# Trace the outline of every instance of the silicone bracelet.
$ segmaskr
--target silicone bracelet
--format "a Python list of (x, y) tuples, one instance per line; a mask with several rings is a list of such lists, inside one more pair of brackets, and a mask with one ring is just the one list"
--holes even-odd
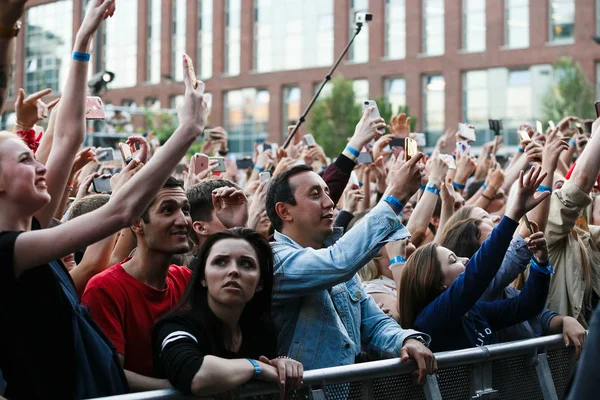
[(248, 361), (253, 365), (254, 369), (254, 377), (258, 376), (262, 371), (259, 364), (254, 360), (250, 358), (247, 358)]
[(520, 148), (519, 147), (518, 152), (523, 153), (526, 151), (522, 148)]
[(542, 185), (539, 185), (537, 189), (538, 192), (550, 192), (551, 195), (553, 191), (551, 187), (546, 186)]
[(426, 187), (426, 185), (420, 185), (420, 190), (424, 191)]
[(489, 187), (485, 184), (485, 183), (482, 185), (484, 191), (485, 190)]
[(264, 170), (265, 169), (256, 165), (252, 168), (255, 170), (259, 172), (263, 172)]
[(400, 256), (396, 256), (390, 260), (390, 266), (401, 263), (406, 263), (407, 259), (404, 257)]
[(400, 214), (404, 207), (404, 205), (397, 199), (392, 195), (388, 195), (384, 200), (385, 201), (394, 207), (398, 212)]
[(425, 189), (425, 190), (434, 194), (438, 196), (440, 195), (440, 190), (432, 186), (427, 185)]
[(569, 143), (571, 145), (574, 147), (576, 147), (576, 141), (572, 140), (570, 140)]
[(537, 263), (533, 257), (531, 259), (531, 267), (536, 270), (542, 273), (549, 275), (554, 274), (554, 271), (548, 261), (545, 266), (541, 266)]
[(453, 181), (452, 184), (455, 188), (462, 190), (464, 190), (466, 186), (462, 184), (456, 183), (458, 182)]
[(360, 154), (360, 152), (352, 147), (347, 145), (345, 149), (355, 157), (358, 157)]
[(79, 61), (85, 62), (89, 62), (91, 55), (88, 53), (79, 52), (75, 51), (74, 53), (73, 51), (73, 59)]

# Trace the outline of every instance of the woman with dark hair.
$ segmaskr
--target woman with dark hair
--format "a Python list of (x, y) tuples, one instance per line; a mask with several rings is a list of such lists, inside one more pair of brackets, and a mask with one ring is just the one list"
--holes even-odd
[(443, 351), (490, 344), (496, 342), (492, 332), (537, 316), (543, 308), (547, 296), (552, 269), (548, 263), (548, 252), (544, 237), (532, 237), (528, 244), (533, 253), (531, 274), (524, 289), (519, 296), (502, 301), (480, 302), (480, 298), (498, 271), (514, 232), (522, 216), (549, 195), (543, 192), (534, 197), (537, 188), (545, 176), (539, 167), (534, 167), (526, 174), (520, 173), (518, 195), (502, 220), (471, 259), (457, 257), (451, 250), (433, 243), (420, 248), (409, 258), (402, 274), (399, 291), (400, 326), (421, 330), (432, 337), (431, 347), (432, 351)]
[(194, 271), (189, 287), (179, 304), (171, 313), (156, 324), (153, 334), (153, 352), (156, 375), (167, 378), (174, 387), (182, 392), (205, 396), (228, 392), (254, 378), (265, 381), (280, 383), (282, 396), (287, 388), (296, 389), (301, 383), (303, 368), (299, 362), (285, 357), (276, 357), (277, 334), (270, 320), (273, 277), (273, 255), (270, 245), (261, 235), (250, 229), (236, 228), (211, 235), (200, 250), (191, 267)]

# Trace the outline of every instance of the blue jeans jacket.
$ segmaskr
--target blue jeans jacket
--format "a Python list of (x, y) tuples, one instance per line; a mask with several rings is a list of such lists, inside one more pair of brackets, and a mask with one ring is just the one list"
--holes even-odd
[(411, 336), (420, 335), (428, 341), (428, 336), (413, 330), (403, 330), (396, 322), (381, 311), (371, 296), (366, 293), (356, 273), (367, 262), (374, 257), (385, 243), (402, 239), (411, 236), (387, 204), (381, 202), (357, 225), (331, 246), (322, 249), (304, 248), (285, 235), (275, 231), (275, 241), (271, 244), (275, 255), (273, 298), (273, 316), (279, 332), (278, 345), (278, 354), (289, 356), (301, 362), (306, 370), (352, 364), (362, 348), (375, 358), (388, 358), (399, 357), (399, 351), (405, 340)]

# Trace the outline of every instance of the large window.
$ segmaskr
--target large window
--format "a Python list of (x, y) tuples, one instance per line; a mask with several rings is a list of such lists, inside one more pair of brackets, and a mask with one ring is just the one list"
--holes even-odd
[(422, 34), (423, 40), (423, 54), (431, 56), (435, 56), (444, 54), (445, 48), (445, 23), (444, 19), (445, 17), (444, 0), (422, 0), (423, 12), (423, 30)]
[(119, 88), (136, 86), (137, 80), (137, 1), (125, 1), (118, 4), (119, 9), (112, 18), (107, 19), (104, 23), (103, 29), (104, 35), (103, 45), (104, 55), (104, 69), (115, 73), (115, 78), (109, 85), (110, 88)]
[(486, 47), (486, 0), (463, 0), (463, 21), (462, 25), (463, 33), (463, 49), (470, 52), (478, 52), (485, 51)]
[(531, 120), (533, 117), (531, 72), (527, 69), (523, 70), (508, 70), (508, 77), (506, 98), (507, 102), (506, 113), (506, 119), (509, 121), (508, 126), (516, 125), (524, 121)]
[(212, 75), (213, 48), (212, 44), (213, 38), (213, 0), (198, 0), (198, 30), (197, 37), (198, 47), (196, 69), (197, 76), (201, 79), (209, 79)]
[(255, 0), (254, 42), (253, 69), (259, 72), (266, 72), (328, 66), (333, 63), (333, 0)]
[(171, 76), (177, 81), (183, 81), (183, 61), (182, 54), (186, 52), (186, 0), (173, 0), (172, 15), (173, 20), (172, 27), (172, 51)]
[(529, 0), (505, 0), (505, 46), (509, 48), (525, 48), (529, 47)]
[(229, 91), (224, 93), (224, 127), (227, 131), (229, 135), (230, 150), (234, 153), (251, 155), (253, 151), (255, 142), (264, 140), (268, 135), (269, 106), (270, 98), (268, 90), (249, 88), (245, 89)]
[(574, 40), (574, 27), (575, 5), (574, 0), (549, 0), (549, 13), (550, 41), (555, 42), (570, 42)]
[(406, 33), (405, 29), (406, 23), (406, 9), (405, 0), (386, 0), (385, 33), (385, 57), (388, 59), (404, 59), (406, 55)]
[(241, 36), (241, 0), (226, 0), (225, 19), (225, 65), (224, 72), (229, 75), (238, 75), (240, 72), (240, 54), (241, 48), (240, 44)]
[(422, 80), (423, 92), (423, 127), (427, 137), (427, 143), (435, 143), (438, 137), (443, 133), (445, 126), (445, 80), (443, 76), (437, 75), (435, 76), (424, 76)]
[(473, 125), (477, 132), (477, 139), (475, 143), (478, 145), (485, 143), (486, 139), (486, 135), (482, 135), (482, 131), (487, 131), (488, 127), (489, 109), (489, 95), (488, 74), (488, 70), (480, 70), (476, 71), (471, 71), (463, 73), (463, 112), (464, 114), (463, 121)]
[(352, 81), (353, 90), (354, 92), (355, 102), (362, 105), (362, 102), (369, 99), (369, 84), (368, 80), (364, 79), (358, 79)]
[(287, 86), (283, 88), (283, 132), (284, 138), (287, 134), (287, 126), (296, 124), (301, 114), (300, 104), (301, 98), (301, 91), (299, 87), (291, 86)]
[(391, 105), (392, 109), (392, 113), (395, 114), (398, 112), (400, 106), (406, 106), (406, 84), (405, 79), (401, 78), (389, 78), (384, 80), (384, 93), (386, 101)]
[(50, 88), (56, 91), (61, 91), (66, 80), (70, 63), (72, 43), (72, 1), (63, 0), (30, 8), (27, 12), (25, 34), (25, 90), (28, 95), (43, 89)]
[(146, 80), (151, 83), (159, 83), (161, 79), (161, 0), (148, 0), (148, 25), (147, 48), (147, 63)]
[[(364, 63), (369, 61), (369, 31), (368, 24), (364, 23), (360, 34), (356, 38), (348, 53), (348, 60), (355, 63)], [(353, 35), (355, 30), (355, 17), (357, 12), (364, 12), (368, 11), (368, 0), (350, 0), (349, 21), (349, 36)]]

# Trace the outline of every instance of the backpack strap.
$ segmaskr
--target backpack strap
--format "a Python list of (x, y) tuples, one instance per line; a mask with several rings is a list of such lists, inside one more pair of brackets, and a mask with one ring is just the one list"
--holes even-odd
[(51, 261), (49, 264), (60, 283), (64, 293), (74, 309), (76, 309), (79, 303), (78, 296), (71, 279), (68, 273), (61, 264), (56, 261)]

